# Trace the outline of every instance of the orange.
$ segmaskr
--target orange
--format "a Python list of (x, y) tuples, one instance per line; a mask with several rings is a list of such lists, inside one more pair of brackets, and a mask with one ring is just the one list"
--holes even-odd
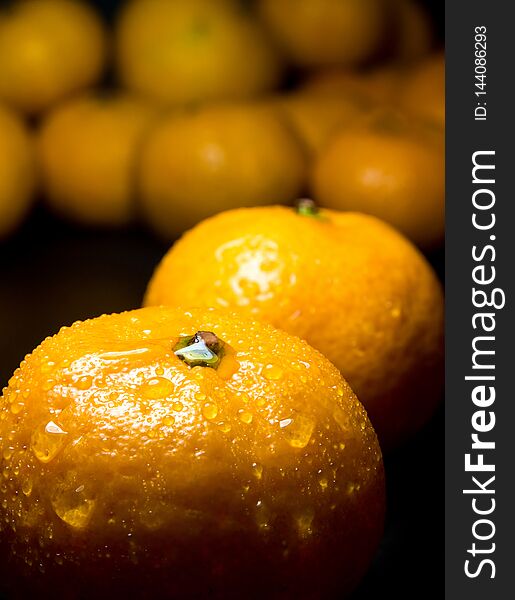
[(258, 9), (261, 16), (282, 47), (289, 59), (295, 64), (302, 67), (311, 67), (335, 65), (351, 66), (362, 63), (371, 57), (381, 44), (385, 27), (385, 5), (383, 0), (259, 0)]
[(430, 51), (433, 45), (434, 34), (432, 24), (429, 16), (423, 6), (420, 0), (393, 0), (393, 8), (395, 21), (392, 38), (390, 41), (390, 51), (392, 58), (404, 63), (412, 63), (425, 57)]
[(106, 57), (106, 38), (102, 23), (94, 11), (87, 4), (74, 0), (21, 0), (0, 11), (0, 97), (24, 111), (34, 113), (44, 110), (65, 96), (95, 82), (101, 73)]
[(167, 599), (311, 598), (347, 594), (364, 573), (381, 535), (384, 507), (383, 465), (377, 439), (363, 408), (334, 366), (306, 343), (273, 328), (226, 312), (150, 308), (79, 322), (47, 339), (23, 361), (0, 398), (0, 459), (4, 475), (0, 489), (0, 520), (3, 579), (11, 584), (18, 597), (95, 598), (121, 597)]
[(350, 95), (310, 94), (297, 91), (277, 98), (276, 105), (283, 110), (292, 125), (312, 155), (316, 155), (320, 153), (335, 133), (352, 122), (364, 113), (363, 103)]
[(399, 86), (404, 79), (403, 70), (397, 66), (390, 65), (362, 71), (353, 71), (346, 69), (323, 69), (311, 75), (303, 84), (301, 89), (303, 93), (327, 96), (338, 96), (351, 97), (360, 102), (367, 108), (375, 104), (385, 104), (394, 103), (397, 99)]
[(158, 124), (147, 140), (142, 151), (140, 178), (143, 211), (151, 225), (164, 237), (169, 239), (206, 217), (230, 208), (292, 201), (301, 191), (306, 175), (305, 151), (282, 115), (266, 105), (238, 105), (211, 106), (171, 115)]
[(439, 283), (425, 259), (407, 240), (386, 224), (365, 215), (322, 210), (318, 213), (301, 203), (302, 215), (287, 207), (266, 207), (228, 211), (203, 222), (180, 239), (164, 258), (148, 285), (145, 305), (180, 304), (234, 307), (306, 340), (331, 360), (341, 371), (365, 406), (382, 443), (387, 447), (397, 444), (420, 427), (429, 417), (440, 398), (442, 374), (443, 299)]
[(376, 216), (392, 224), (422, 248), (429, 249), (437, 247), (444, 242), (445, 175), (443, 130), (402, 113), (387, 110), (377, 112), (371, 117), (336, 136), (321, 155), (314, 169), (312, 188), (317, 201), (325, 207), (342, 210), (356, 210)]
[(6, 107), (0, 105), (0, 239), (13, 231), (27, 213), (33, 198), (36, 180), (36, 174), (32, 136), (19, 116)]
[(237, 3), (226, 0), (131, 0), (121, 14), (117, 26), (116, 39), (118, 67), (122, 81), (130, 88), (147, 95), (164, 104), (181, 104), (211, 100), (247, 98), (274, 87), (278, 80), (281, 69), (277, 54), (259, 24), (253, 21)]
[(77, 98), (61, 105), (46, 117), (42, 125), (38, 141), (38, 152), (47, 200), (51, 207), (64, 216), (89, 225), (122, 225), (130, 221), (135, 211), (136, 173), (138, 154), (143, 138), (155, 117), (155, 111), (146, 103), (128, 94), (120, 94), (109, 97), (89, 95)]
[(413, 68), (408, 75), (400, 92), (401, 97), (400, 102), (404, 107), (417, 114), (425, 118), (431, 119), (443, 125), (445, 122), (445, 62), (443, 54), (438, 53), (431, 56)]

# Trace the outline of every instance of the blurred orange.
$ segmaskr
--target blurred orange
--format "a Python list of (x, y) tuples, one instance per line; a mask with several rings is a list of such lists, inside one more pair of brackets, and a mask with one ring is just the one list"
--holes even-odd
[(0, 105), (0, 239), (12, 232), (26, 214), (33, 198), (36, 180), (36, 175), (33, 144), (30, 134), (21, 118), (5, 106)]
[(375, 113), (371, 117), (336, 136), (320, 157), (314, 171), (312, 184), (315, 196), (322, 206), (335, 209), (365, 212), (378, 217), (393, 225), (420, 246), (427, 249), (437, 247), (443, 242), (444, 230), (445, 168), (443, 131), (441, 127), (393, 110), (382, 110)]
[(306, 161), (304, 148), (281, 113), (267, 105), (257, 104), (231, 104), (206, 107), (171, 115), (156, 126), (144, 145), (141, 162), (140, 179), (143, 211), (151, 226), (169, 240), (204, 218), (230, 208), (288, 202), (296, 198), (302, 190), (306, 175)]
[(101, 73), (106, 57), (106, 36), (100, 19), (87, 4), (76, 0), (25, 0), (11, 4), (0, 12), (0, 97), (22, 110), (31, 113), (42, 111), (63, 97), (95, 82)]
[(434, 39), (433, 25), (429, 16), (419, 0), (394, 0), (393, 4), (394, 16), (396, 23), (393, 29), (393, 34), (390, 41), (391, 46), (390, 50), (392, 58), (404, 63), (412, 63), (421, 59), (429, 53), (432, 47)]
[(372, 56), (382, 42), (386, 23), (386, 6), (383, 0), (258, 0), (258, 11), (291, 61), (300, 67), (311, 67), (335, 65), (351, 66), (363, 63)]
[(312, 155), (316, 155), (320, 153), (335, 133), (341, 128), (349, 124), (357, 117), (363, 114), (364, 110), (362, 103), (349, 95), (311, 94), (299, 92), (295, 92), (278, 97), (275, 104), (282, 109), (305, 144)]
[(246, 98), (274, 87), (279, 78), (280, 66), (277, 55), (259, 24), (252, 20), (238, 4), (229, 0), (132, 0), (124, 9), (118, 21), (116, 36), (118, 66), (121, 80), (130, 88), (147, 95), (164, 104), (182, 104), (209, 100)]
[(89, 95), (72, 100), (54, 110), (43, 123), (38, 140), (38, 155), (41, 166), (46, 197), (50, 206), (62, 215), (88, 225), (121, 225), (127, 223), (135, 214), (137, 158), (141, 143), (155, 116), (155, 110), (145, 102), (127, 94), (104, 97)]
[(414, 67), (408, 75), (404, 86), (401, 90), (401, 104), (408, 109), (419, 115), (433, 120), (441, 124), (445, 124), (445, 59), (443, 53), (438, 53), (429, 57), (424, 61)]
[(395, 102), (398, 95), (398, 89), (405, 77), (403, 69), (396, 65), (387, 65), (389, 66), (378, 67), (364, 71), (354, 71), (346, 69), (324, 69), (314, 73), (301, 85), (304, 92), (321, 95), (352, 97), (361, 103), (366, 107), (370, 107), (375, 104), (386, 104)]

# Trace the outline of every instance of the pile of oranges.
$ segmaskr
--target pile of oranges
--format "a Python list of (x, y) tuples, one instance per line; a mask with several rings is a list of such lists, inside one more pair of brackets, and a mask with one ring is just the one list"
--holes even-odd
[(0, 396), (0, 591), (22, 599), (45, 593), (72, 599), (120, 595), (140, 599), (303, 599), (348, 597), (365, 574), (381, 538), (386, 504), (382, 453), (401, 446), (429, 420), (441, 398), (444, 312), (441, 286), (422, 252), (441, 248), (444, 232), (444, 58), (437, 49), (431, 22), (417, 0), (130, 0), (123, 5), (110, 32), (91, 6), (80, 0), (21, 0), (0, 11), (0, 238), (12, 235), (38, 196), (62, 218), (93, 227), (123, 227), (139, 220), (166, 241), (176, 241), (151, 277), (141, 308), (72, 324), (46, 340), (22, 361)]
[(306, 194), (328, 208), (362, 211), (388, 221), (424, 249), (435, 249), (443, 240), (443, 182), (444, 56), (436, 51), (432, 24), (417, 0), (256, 0), (242, 4), (237, 0), (131, 0), (122, 5), (111, 32), (90, 6), (78, 0), (20, 0), (0, 12), (0, 144), (2, 176), (0, 187), (0, 237), (9, 234), (27, 213), (31, 198), (39, 194), (57, 214), (90, 226), (122, 226), (140, 218), (169, 242), (203, 218), (231, 208), (269, 204), (287, 204)]

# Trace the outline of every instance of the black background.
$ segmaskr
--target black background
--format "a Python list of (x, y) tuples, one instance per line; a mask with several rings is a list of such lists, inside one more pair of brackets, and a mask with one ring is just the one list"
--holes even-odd
[[(22, 228), (8, 241), (0, 243), (0, 387), (6, 384), (10, 375), (25, 355), (43, 339), (76, 320), (138, 307), (141, 303), (143, 293), (154, 268), (167, 248), (142, 227), (114, 231), (79, 228), (59, 220), (49, 214), (40, 202)], [(410, 600), (436, 599), (444, 597), (444, 455), (443, 412), (442, 408), (432, 421), (413, 441), (386, 458), (388, 497), (388, 511), (385, 535), (374, 565), (353, 598), (359, 600), (383, 597)], [(434, 15), (439, 35), (443, 37), (443, 1), (426, 2)], [(112, 19), (120, 2), (113, 0), (92, 2), (100, 7), (108, 20)], [(443, 253), (429, 257), (439, 274), (443, 279)]]

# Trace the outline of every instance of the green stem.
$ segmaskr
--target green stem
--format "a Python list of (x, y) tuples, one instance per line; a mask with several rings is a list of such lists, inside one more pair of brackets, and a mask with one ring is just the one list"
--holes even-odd
[(319, 209), (315, 202), (310, 199), (305, 198), (299, 200), (296, 205), (296, 211), (298, 215), (311, 217), (320, 218), (320, 214)]
[(224, 355), (224, 342), (217, 337), (214, 333), (205, 331), (200, 331), (191, 336), (182, 336), (173, 348), (174, 353), (190, 367), (199, 366), (208, 367), (217, 369)]

